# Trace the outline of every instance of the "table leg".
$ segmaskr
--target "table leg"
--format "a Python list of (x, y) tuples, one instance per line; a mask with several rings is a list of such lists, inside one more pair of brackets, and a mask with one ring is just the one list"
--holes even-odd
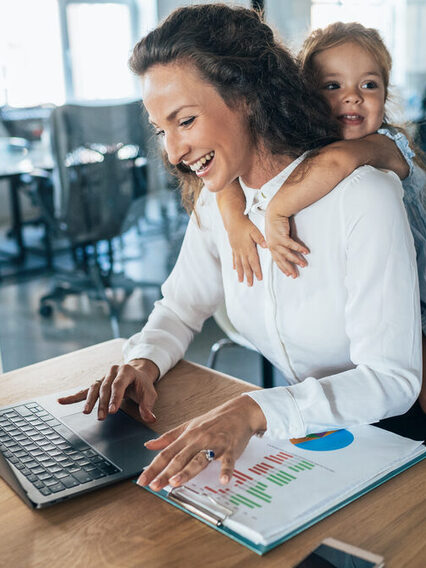
[(18, 249), (18, 255), (13, 259), (18, 263), (22, 263), (25, 259), (26, 253), (23, 236), (22, 227), (22, 214), (19, 194), (20, 176), (15, 176), (10, 177), (10, 184), (9, 188), (10, 194), (11, 214), (12, 220), (12, 230)]

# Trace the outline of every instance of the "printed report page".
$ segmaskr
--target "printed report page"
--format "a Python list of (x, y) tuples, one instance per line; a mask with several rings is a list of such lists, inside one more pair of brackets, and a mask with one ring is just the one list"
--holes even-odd
[(237, 461), (232, 480), (226, 487), (219, 483), (220, 461), (214, 461), (196, 477), (185, 485), (195, 500), (200, 499), (200, 503), (210, 502), (213, 510), (216, 503), (233, 513), (223, 521), (223, 525), (258, 544), (267, 544), (276, 540), (338, 504), (348, 497), (425, 451), (420, 442), (410, 440), (371, 426), (361, 426), (351, 430), (340, 430), (310, 435), (305, 438), (295, 440), (275, 441), (253, 437), (242, 455)]

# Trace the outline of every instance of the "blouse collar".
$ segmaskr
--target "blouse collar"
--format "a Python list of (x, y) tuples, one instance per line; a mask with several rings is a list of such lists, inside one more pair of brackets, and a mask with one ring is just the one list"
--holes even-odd
[(287, 166), (280, 172), (270, 180), (268, 181), (259, 188), (251, 188), (244, 183), (240, 177), (239, 182), (245, 195), (246, 201), (246, 206), (244, 214), (248, 214), (253, 209), (258, 209), (265, 210), (270, 201), (293, 171), (303, 160), (307, 156), (307, 151)]

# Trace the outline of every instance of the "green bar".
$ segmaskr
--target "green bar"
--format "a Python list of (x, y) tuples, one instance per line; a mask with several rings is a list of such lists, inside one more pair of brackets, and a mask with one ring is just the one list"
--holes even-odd
[(232, 495), (229, 499), (233, 504), (238, 505), (241, 503), (233, 496)]
[(300, 471), (293, 466), (288, 466), (292, 471), (298, 472)]
[(284, 480), (277, 476), (273, 474), (271, 474), (268, 479), (271, 479), (269, 480), (273, 481), (275, 480), (276, 482), (281, 484), (282, 487), (283, 485), (288, 483)]
[(267, 485), (261, 482), (258, 482), (257, 485), (258, 486), (265, 488), (267, 487)]
[(237, 494), (236, 497), (238, 497), (243, 503), (248, 505), (251, 506), (261, 507), (261, 505), (239, 494)]
[(290, 480), (281, 475), (276, 474), (276, 478), (280, 480), (282, 482), (286, 484), (287, 484), (291, 481)]
[(254, 509), (254, 505), (253, 507), (252, 505), (247, 503), (241, 499), (237, 496), (233, 498), (237, 500), (238, 504), (243, 504), (248, 507), (252, 509)]
[[(271, 496), (263, 491), (265, 490), (259, 489), (256, 487), (250, 487), (249, 489), (253, 490), (255, 492), (260, 495), (260, 496), (265, 497), (271, 500), (272, 500), (272, 496)], [(248, 489), (247, 490), (248, 492)]]
[(275, 475), (277, 477), (280, 479), (281, 479), (286, 482), (286, 483), (290, 481), (287, 476), (283, 474), (280, 472), (276, 472)]
[(275, 484), (281, 486), (279, 487), (283, 487), (284, 486), (284, 482), (279, 481), (281, 482), (276, 481), (272, 478), (269, 477), (268, 479)]
[(296, 479), (296, 477), (292, 475), (287, 472), (280, 470), (281, 474), (282, 473), (290, 479), (290, 480), (295, 479)]
[(314, 464), (311, 463), (306, 461), (307, 460), (304, 460), (300, 463), (304, 464), (311, 469), (314, 467)]
[(276, 471), (270, 474), (278, 478), (281, 478), (282, 476), (279, 471)]
[(256, 493), (253, 488), (249, 488), (248, 490), (247, 488), (247, 493), (248, 493), (256, 497), (261, 499), (266, 502), (269, 503), (272, 501), (264, 496), (264, 495)]

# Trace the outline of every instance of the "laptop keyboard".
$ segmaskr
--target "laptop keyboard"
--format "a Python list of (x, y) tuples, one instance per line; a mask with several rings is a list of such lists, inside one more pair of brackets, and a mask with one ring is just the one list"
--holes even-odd
[(45, 496), (57, 493), (66, 489), (75, 487), (122, 471), (100, 454), (43, 408), (36, 403), (29, 403), (0, 411), (0, 449), (6, 459), (12, 464)]

